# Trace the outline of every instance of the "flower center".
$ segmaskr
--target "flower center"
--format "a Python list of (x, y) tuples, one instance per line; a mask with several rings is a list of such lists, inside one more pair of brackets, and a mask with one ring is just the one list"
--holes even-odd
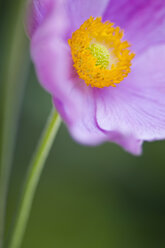
[(93, 43), (89, 48), (93, 56), (97, 59), (96, 62), (96, 66), (101, 66), (103, 68), (107, 68), (109, 64), (110, 55), (108, 49), (104, 46), (100, 44), (97, 44)]
[(119, 27), (113, 27), (113, 23), (108, 22), (102, 23), (101, 18), (95, 18), (91, 17), (81, 25), (81, 27), (72, 34), (72, 38), (68, 40), (71, 50), (72, 58), (74, 63), (73, 65), (77, 72), (80, 78), (84, 80), (87, 85), (91, 85), (93, 87), (101, 88), (105, 87), (114, 86), (122, 81), (127, 76), (130, 71), (131, 61), (135, 55), (135, 54), (129, 51), (130, 44), (126, 41), (122, 41), (123, 35), (123, 31), (121, 31)]

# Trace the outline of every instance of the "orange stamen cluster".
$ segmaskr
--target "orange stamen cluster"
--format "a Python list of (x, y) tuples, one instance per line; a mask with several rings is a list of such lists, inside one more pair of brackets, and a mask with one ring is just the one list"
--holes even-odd
[[(127, 41), (122, 41), (123, 35), (123, 31), (121, 31), (119, 27), (113, 27), (113, 24), (108, 21), (102, 24), (101, 17), (95, 19), (91, 17), (81, 25), (81, 27), (72, 34), (72, 38), (68, 40), (71, 50), (72, 58), (74, 63), (73, 65), (77, 72), (80, 78), (84, 80), (87, 85), (91, 85), (93, 87), (101, 88), (105, 87), (114, 86), (122, 81), (127, 76), (130, 71), (131, 61), (135, 55), (134, 53), (131, 53), (129, 49), (130, 45)], [(99, 48), (101, 52), (99, 53)], [(101, 48), (104, 46), (104, 49)], [(107, 57), (107, 53), (109, 54)], [(105, 60), (108, 59), (108, 61)]]

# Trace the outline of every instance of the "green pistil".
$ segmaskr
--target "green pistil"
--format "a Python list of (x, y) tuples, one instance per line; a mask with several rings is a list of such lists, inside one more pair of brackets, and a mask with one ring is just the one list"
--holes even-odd
[(108, 49), (104, 46), (100, 44), (94, 44), (93, 42), (89, 48), (93, 56), (97, 59), (96, 64), (96, 66), (100, 66), (106, 69), (109, 65), (110, 55)]

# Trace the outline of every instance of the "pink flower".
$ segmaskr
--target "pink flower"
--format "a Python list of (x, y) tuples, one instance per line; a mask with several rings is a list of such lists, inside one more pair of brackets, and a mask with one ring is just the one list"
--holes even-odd
[[(165, 138), (165, 0), (159, 0), (89, 0), (33, 0), (30, 5), (29, 10), (28, 31), (31, 38), (31, 54), (37, 73), (39, 80), (45, 89), (52, 95), (54, 104), (60, 114), (67, 125), (72, 136), (79, 142), (84, 144), (93, 145), (99, 144), (106, 141), (114, 142), (120, 145), (126, 150), (133, 154), (141, 154), (141, 148), (143, 141), (151, 141)], [(68, 39), (72, 39), (72, 33), (79, 29), (82, 24), (92, 16), (95, 18), (101, 16), (103, 22), (108, 20), (114, 23), (115, 27), (119, 26), (124, 32), (124, 39), (131, 43), (130, 53), (134, 51), (136, 55), (132, 61), (131, 72), (115, 87), (110, 86), (101, 88), (88, 86), (76, 71), (73, 60), (73, 52), (68, 43)], [(81, 58), (77, 63), (81, 64)]]

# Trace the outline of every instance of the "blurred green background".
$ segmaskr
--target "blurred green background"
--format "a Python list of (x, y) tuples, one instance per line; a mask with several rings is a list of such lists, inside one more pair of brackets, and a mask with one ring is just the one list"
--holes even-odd
[[(159, 248), (165, 247), (165, 141), (144, 144), (142, 157), (135, 157), (127, 153), (115, 144), (107, 143), (98, 147), (84, 147), (74, 142), (69, 135), (65, 126), (62, 125), (54, 144), (39, 184), (22, 248), (67, 248), (129, 248), (146, 248), (150, 247)], [(51, 98), (39, 85), (34, 71), (33, 65), (30, 62), (27, 82), (21, 108), (21, 115), (19, 119), (19, 124), (17, 142), (15, 146), (15, 154), (8, 201), (7, 212), (7, 230), (9, 230), (12, 222), (12, 217), (15, 213), (18, 200), (28, 163), (34, 150), (52, 105)], [(9, 47), (12, 41), (11, 34), (14, 35), (14, 22), (18, 15), (17, 10), (20, 0), (11, 1), (9, 0), (0, 1), (0, 75), (1, 80), (0, 84), (1, 96), (3, 95), (3, 77), (5, 61), (9, 55)], [(0, 103), (1, 111), (4, 105)]]

